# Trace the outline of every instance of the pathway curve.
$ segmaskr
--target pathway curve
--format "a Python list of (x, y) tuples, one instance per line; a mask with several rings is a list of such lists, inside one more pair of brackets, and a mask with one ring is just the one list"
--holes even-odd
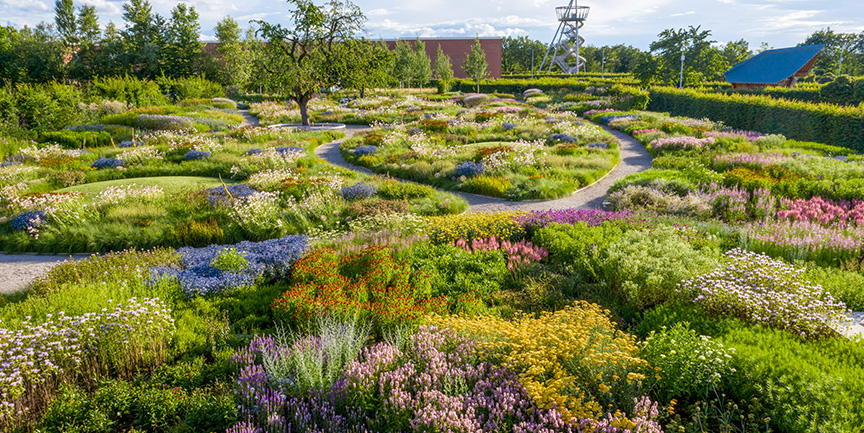
[[(592, 208), (601, 208), (607, 191), (614, 183), (618, 179), (629, 174), (646, 170), (651, 167), (652, 158), (643, 145), (633, 138), (619, 131), (603, 128), (614, 136), (620, 141), (620, 163), (602, 179), (580, 190), (569, 196), (557, 199), (544, 201), (527, 201), (515, 202), (493, 197), (454, 191), (447, 191), (462, 197), (470, 204), (470, 212), (518, 210), (543, 210), (577, 208), (581, 209)], [(329, 163), (363, 173), (372, 175), (377, 174), (367, 168), (354, 165), (347, 162), (342, 156), (340, 150), (340, 144), (358, 132), (368, 128), (351, 126), (344, 130), (349, 137), (319, 146), (315, 151), (317, 155)]]
[(87, 256), (85, 255), (70, 256), (66, 255), (0, 254), (0, 295), (13, 293), (22, 290), (26, 289), (29, 284), (39, 276), (51, 269), (56, 264), (70, 259), (78, 260)]
[(242, 110), (238, 110), (239, 114), (240, 114), (245, 118), (241, 126), (259, 126), (259, 119), (249, 114), (249, 109), (244, 109)]

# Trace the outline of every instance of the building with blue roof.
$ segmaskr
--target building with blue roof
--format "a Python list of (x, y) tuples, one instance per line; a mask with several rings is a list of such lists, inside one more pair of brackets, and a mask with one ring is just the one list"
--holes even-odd
[(807, 76), (824, 48), (825, 44), (804, 46), (767, 50), (733, 67), (725, 73), (725, 81), (731, 83), (734, 88), (750, 88), (774, 86), (792, 88), (799, 78)]

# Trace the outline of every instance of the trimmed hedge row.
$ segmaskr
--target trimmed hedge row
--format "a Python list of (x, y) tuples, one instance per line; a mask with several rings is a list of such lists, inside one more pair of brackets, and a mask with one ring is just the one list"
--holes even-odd
[(811, 104), (768, 97), (736, 94), (729, 95), (706, 93), (693, 90), (684, 90), (666, 87), (650, 88), (649, 110), (696, 118), (708, 118), (715, 121), (720, 121), (733, 128), (781, 134), (791, 139), (824, 143), (849, 148), (860, 152), (864, 151), (864, 107), (844, 107), (826, 104)]
[[(558, 90), (563, 88), (582, 92), (589, 87), (604, 87), (609, 88), (617, 84), (633, 85), (632, 80), (624, 78), (609, 78), (605, 79), (572, 77), (566, 78), (553, 78), (549, 77), (536, 79), (513, 79), (505, 78), (493, 80), (483, 80), (480, 84), (480, 93), (502, 93), (521, 94), (525, 89), (536, 88), (546, 92)], [(471, 79), (458, 79), (453, 82), (452, 90), (468, 93), (476, 92), (476, 83)]]
[(69, 149), (77, 149), (87, 147), (96, 147), (109, 146), (113, 144), (112, 137), (108, 132), (102, 131), (73, 131), (64, 130), (64, 131), (48, 132), (40, 133), (39, 142), (53, 142), (59, 144), (63, 147)]

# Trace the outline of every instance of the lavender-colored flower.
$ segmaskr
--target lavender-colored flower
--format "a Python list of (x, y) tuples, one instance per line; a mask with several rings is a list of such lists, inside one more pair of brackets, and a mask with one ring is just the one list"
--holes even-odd
[(611, 212), (602, 210), (590, 209), (565, 209), (562, 210), (533, 211), (529, 214), (516, 217), (513, 218), (526, 228), (539, 227), (544, 227), (551, 223), (568, 224), (573, 224), (577, 222), (585, 222), (590, 226), (595, 226), (607, 221), (622, 220), (630, 217), (634, 214), (629, 211)]
[(378, 151), (378, 147), (373, 145), (363, 145), (358, 147), (354, 149), (354, 155), (357, 157), (374, 154)]
[(342, 187), (340, 191), (342, 197), (346, 200), (352, 201), (365, 199), (374, 196), (378, 189), (375, 186), (361, 182), (359, 182), (350, 186)]
[(464, 161), (456, 166), (454, 169), (454, 176), (459, 177), (466, 176), (464, 177), (469, 178), (478, 176), (484, 172), (483, 164), (482, 162), (476, 163), (472, 161)]
[(207, 151), (189, 150), (184, 157), (187, 161), (198, 160), (203, 160), (207, 159), (211, 156), (211, 152)]
[(39, 229), (47, 225), (48, 221), (46, 212), (42, 210), (32, 210), (17, 214), (12, 219), (10, 223), (13, 230), (26, 230)]
[(112, 168), (116, 168), (124, 166), (125, 162), (121, 159), (113, 158), (100, 157), (90, 166), (95, 169)]

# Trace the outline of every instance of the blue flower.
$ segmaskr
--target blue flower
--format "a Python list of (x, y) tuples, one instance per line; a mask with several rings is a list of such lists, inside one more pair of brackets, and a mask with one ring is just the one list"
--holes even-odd
[(358, 147), (354, 149), (354, 155), (357, 157), (374, 154), (378, 151), (378, 147), (373, 145), (363, 145)]
[(209, 158), (212, 152), (206, 151), (189, 150), (184, 157), (184, 159), (189, 160), (203, 160)]
[(113, 158), (100, 157), (90, 166), (97, 169), (110, 168), (116, 168), (124, 166), (125, 162), (121, 159)]
[(205, 190), (209, 204), (213, 207), (230, 203), (229, 195), (234, 198), (245, 198), (257, 192), (258, 191), (245, 184), (234, 184), (232, 185), (221, 186), (210, 188)]
[(457, 165), (454, 170), (454, 174), (457, 176), (475, 177), (483, 173), (484, 169), (483, 170), (482, 162), (478, 163), (471, 161), (466, 161)]
[(377, 191), (377, 187), (362, 182), (358, 182), (353, 185), (341, 188), (341, 194), (343, 198), (350, 201), (368, 198), (374, 195)]
[(45, 211), (41, 210), (33, 210), (29, 211), (23, 212), (14, 216), (10, 223), (13, 230), (28, 230), (32, 228), (39, 228), (47, 225), (47, 215)]

